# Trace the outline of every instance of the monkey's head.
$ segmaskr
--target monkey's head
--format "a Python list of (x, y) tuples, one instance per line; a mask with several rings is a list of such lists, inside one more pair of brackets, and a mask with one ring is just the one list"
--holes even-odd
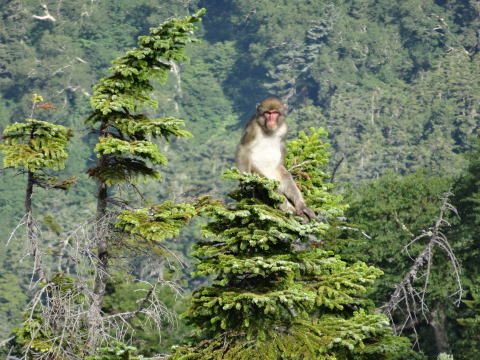
[(257, 106), (257, 120), (262, 128), (268, 132), (272, 132), (276, 130), (284, 122), (287, 110), (286, 106), (282, 103), (280, 99), (271, 97), (264, 100), (259, 104)]

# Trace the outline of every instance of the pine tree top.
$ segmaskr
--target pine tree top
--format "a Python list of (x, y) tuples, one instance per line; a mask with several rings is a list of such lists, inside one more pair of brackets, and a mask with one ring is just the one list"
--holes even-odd
[(4, 144), (0, 145), (0, 150), (4, 155), (4, 167), (20, 167), (32, 172), (42, 169), (48, 168), (56, 170), (63, 169), (68, 156), (66, 149), (68, 142), (72, 135), (71, 129), (63, 126), (28, 118), (25, 122), (8, 125), (4, 130), (2, 138)]
[(94, 110), (87, 122), (91, 127), (99, 126), (93, 131), (99, 134), (99, 141), (95, 148), (99, 162), (87, 172), (93, 177), (109, 186), (124, 182), (137, 182), (139, 178), (160, 180), (161, 176), (154, 165), (166, 165), (166, 159), (159, 151), (157, 145), (150, 140), (154, 138), (162, 138), (167, 141), (172, 137), (191, 137), (190, 133), (182, 129), (184, 122), (172, 117), (155, 118), (141, 112), (148, 108), (156, 109), (158, 105), (151, 95), (154, 88), (150, 80), (156, 79), (163, 84), (166, 80), (174, 62), (188, 61), (185, 51), (185, 45), (198, 41), (192, 36), (196, 24), (205, 10), (200, 10), (196, 14), (182, 18), (173, 18), (150, 30), (150, 35), (139, 37), (137, 47), (129, 51), (124, 55), (114, 60), (110, 69), (111, 75), (102, 79), (95, 85), (91, 103)]

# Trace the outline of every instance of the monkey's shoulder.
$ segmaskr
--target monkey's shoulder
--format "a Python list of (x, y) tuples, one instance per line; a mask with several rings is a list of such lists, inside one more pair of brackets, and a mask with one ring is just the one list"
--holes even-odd
[(249, 143), (253, 141), (255, 138), (257, 134), (261, 129), (259, 125), (254, 121), (255, 117), (252, 117), (247, 124), (245, 128), (242, 133), (241, 138), (240, 144), (244, 145)]

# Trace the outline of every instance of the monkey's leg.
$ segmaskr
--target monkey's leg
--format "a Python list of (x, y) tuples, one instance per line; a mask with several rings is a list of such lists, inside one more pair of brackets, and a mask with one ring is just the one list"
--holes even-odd
[(295, 214), (297, 213), (295, 207), (289, 202), (291, 201), (286, 200), (286, 201), (281, 204), (280, 204), (279, 208), (283, 211), (288, 213)]
[(237, 152), (236, 157), (236, 165), (240, 172), (246, 173), (250, 173), (252, 172), (252, 168), (250, 159), (247, 155), (245, 150), (241, 147), (240, 147)]
[(287, 205), (282, 204), (283, 208), (281, 206), (281, 209), (285, 208), (289, 210), (293, 208), (293, 213), (297, 215), (302, 217), (307, 222), (315, 218), (315, 214), (313, 210), (307, 207), (300, 191), (296, 185), (290, 173), (286, 169), (282, 167), (281, 172), (281, 181), (279, 186), (278, 191), (282, 194), (287, 198)]

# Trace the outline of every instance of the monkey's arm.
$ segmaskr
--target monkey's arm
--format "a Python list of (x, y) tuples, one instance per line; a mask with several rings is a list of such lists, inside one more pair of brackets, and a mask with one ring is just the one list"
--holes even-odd
[(244, 145), (240, 144), (237, 150), (235, 158), (236, 161), (236, 165), (240, 172), (245, 172), (250, 173), (251, 171), (251, 162), (246, 149)]
[(288, 202), (293, 205), (296, 215), (303, 217), (304, 219), (311, 220), (316, 217), (314, 211), (307, 206), (301, 193), (294, 181), (290, 173), (282, 166), (280, 169), (281, 181), (279, 186), (278, 191), (286, 197)]
[(256, 128), (255, 117), (252, 117), (249, 121), (242, 134), (240, 142), (236, 152), (235, 159), (237, 168), (242, 172), (245, 172), (252, 173), (251, 156), (250, 144), (255, 140), (256, 133), (260, 130)]
[(249, 121), (246, 126), (243, 132), (241, 137), (240, 144), (242, 146), (247, 146), (254, 141), (255, 138), (261, 130), (258, 126), (256, 120), (256, 116), (253, 116)]

